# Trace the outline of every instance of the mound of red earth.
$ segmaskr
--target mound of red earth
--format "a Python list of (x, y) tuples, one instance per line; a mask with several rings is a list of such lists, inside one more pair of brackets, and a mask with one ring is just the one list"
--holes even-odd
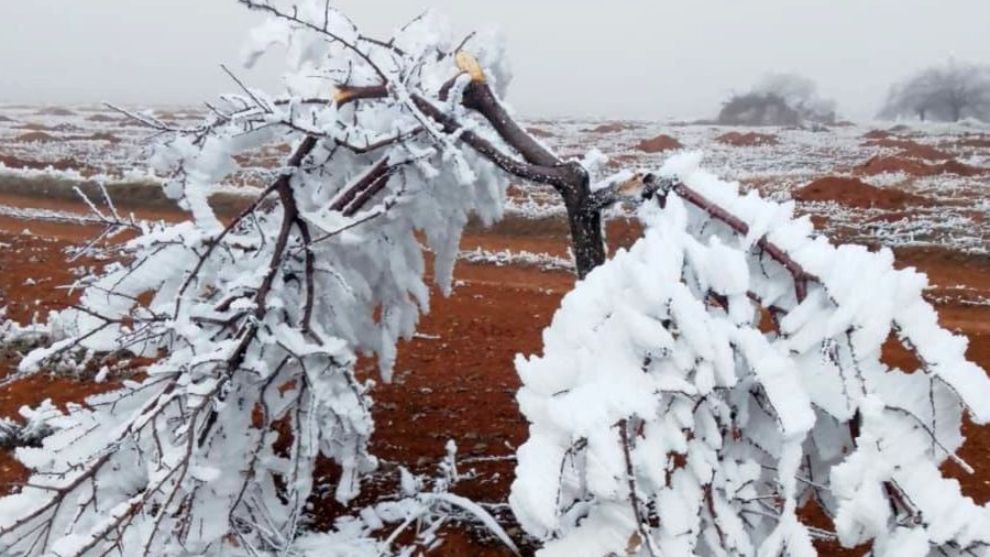
[(640, 159), (639, 155), (624, 153), (626, 154), (619, 154), (609, 157), (608, 166), (612, 168), (619, 169), (625, 168), (638, 163)]
[(899, 150), (899, 156), (910, 158), (922, 159), (936, 161), (943, 161), (953, 159), (952, 155), (944, 152), (932, 146), (919, 143), (913, 140), (888, 137), (877, 139), (873, 139), (864, 143), (864, 146), (872, 146)]
[(115, 117), (104, 114), (99, 113), (87, 117), (86, 120), (93, 122), (107, 123), (118, 122), (120, 118)]
[(885, 130), (881, 130), (875, 129), (866, 133), (862, 136), (864, 139), (871, 140), (880, 140), (890, 138), (893, 134)]
[(717, 142), (728, 145), (742, 147), (777, 145), (779, 142), (778, 138), (772, 134), (766, 134), (754, 132), (742, 133), (734, 131), (723, 134), (715, 139)]
[(33, 143), (38, 142), (43, 143), (56, 142), (57, 138), (43, 131), (31, 131), (17, 136), (14, 140), (15, 142), (24, 143)]
[(60, 107), (48, 107), (40, 110), (36, 112), (37, 115), (50, 116), (57, 116), (61, 117), (74, 116), (75, 112), (66, 108)]
[(541, 128), (535, 127), (529, 127), (525, 129), (529, 134), (535, 137), (546, 138), (552, 137), (555, 135), (548, 131)]
[(33, 131), (19, 135), (14, 140), (15, 142), (26, 143), (48, 143), (62, 141), (106, 141), (112, 143), (117, 143), (121, 140), (116, 136), (108, 132), (98, 132), (87, 135), (78, 135), (58, 137), (52, 135), (44, 131)]
[(31, 131), (52, 132), (77, 132), (84, 131), (80, 127), (67, 123), (62, 123), (52, 126), (33, 122), (30, 122), (17, 126), (20, 129)]
[(50, 167), (58, 171), (75, 170), (80, 172), (85, 175), (95, 173), (95, 169), (86, 165), (70, 159), (61, 159), (53, 161), (42, 161), (23, 159), (18, 157), (0, 154), (0, 164), (11, 169), (21, 169), (44, 170)]
[(597, 133), (601, 134), (612, 133), (616, 133), (628, 130), (636, 129), (637, 126), (629, 123), (619, 122), (611, 122), (599, 125), (593, 128), (582, 130), (587, 133)]
[(863, 139), (884, 139), (899, 135), (911, 135), (912, 129), (908, 126), (902, 124), (900, 125), (896, 125), (886, 130), (874, 129), (862, 135)]
[(916, 177), (924, 177), (945, 174), (952, 174), (969, 177), (985, 174), (986, 170), (964, 164), (952, 159), (939, 164), (931, 164), (918, 160), (914, 160), (903, 157), (891, 157), (875, 156), (854, 170), (854, 174), (872, 176), (887, 173), (902, 173)]
[(98, 132), (85, 136), (72, 136), (65, 139), (72, 140), (104, 141), (112, 143), (117, 143), (121, 140), (110, 132)]
[(964, 148), (990, 149), (990, 135), (976, 134), (978, 135), (966, 136), (954, 142), (954, 146)]
[(661, 134), (653, 138), (640, 141), (636, 148), (641, 151), (648, 153), (657, 153), (665, 151), (681, 149), (684, 146), (675, 138), (668, 135)]
[(859, 208), (899, 209), (908, 206), (926, 206), (932, 204), (928, 199), (917, 195), (891, 188), (879, 188), (866, 183), (858, 179), (849, 177), (824, 177), (792, 192), (792, 199), (803, 202), (834, 202), (848, 207)]

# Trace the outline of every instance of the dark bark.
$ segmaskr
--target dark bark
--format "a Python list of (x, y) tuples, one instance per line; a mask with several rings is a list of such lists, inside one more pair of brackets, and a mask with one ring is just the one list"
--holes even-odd
[[(820, 278), (808, 272), (782, 248), (772, 242), (764, 236), (757, 241), (756, 246), (765, 254), (780, 264), (791, 274), (794, 284), (796, 298), (799, 303), (804, 301), (807, 295), (809, 282), (822, 283)], [(713, 203), (701, 194), (682, 183), (676, 183), (671, 186), (671, 191), (690, 203), (703, 210), (716, 220), (722, 222), (738, 234), (744, 236), (749, 233), (749, 225), (723, 208)]]
[[(470, 130), (462, 130), (459, 122), (428, 99), (416, 94), (411, 96), (416, 108), (439, 124), (445, 133), (460, 131), (459, 139), (504, 171), (522, 179), (551, 186), (560, 194), (566, 208), (577, 275), (583, 279), (592, 269), (605, 262), (606, 254), (601, 212), (603, 207), (592, 194), (588, 175), (582, 166), (574, 161), (565, 162), (541, 144), (515, 121), (483, 79), (475, 79), (465, 87), (462, 103), (465, 107), (481, 114), (498, 134), (523, 160), (502, 151), (488, 139)], [(335, 99), (340, 105), (359, 100), (379, 99), (389, 96), (388, 88), (381, 85), (344, 87), (338, 92)], [(379, 168), (371, 171), (371, 180), (358, 191), (352, 192), (350, 197), (377, 191), (387, 179), (387, 175), (375, 175)], [(440, 100), (445, 100), (454, 82), (450, 80), (440, 91)]]
[(591, 192), (585, 176), (583, 185), (564, 195), (564, 199), (570, 231), (573, 255), (575, 260), (575, 267), (578, 277), (582, 279), (595, 268), (605, 262), (606, 258), (605, 242), (602, 223), (601, 209), (594, 207), (591, 203)]
[(467, 108), (475, 110), (482, 114), (505, 141), (515, 149), (528, 163), (546, 166), (557, 166), (562, 164), (562, 160), (540, 144), (511, 117), (486, 83), (475, 81), (468, 85), (464, 92), (463, 105)]
[[(587, 173), (581, 165), (575, 162), (565, 162), (547, 149), (516, 122), (499, 101), (486, 82), (474, 80), (464, 89), (463, 106), (481, 113), (502, 139), (524, 159), (525, 164), (515, 162), (507, 164), (508, 157), (502, 154), (490, 143), (471, 132), (465, 132), (461, 137), (467, 143), (505, 170), (519, 177), (554, 187), (561, 196), (567, 212), (576, 272), (580, 279), (606, 260), (605, 240), (602, 225), (601, 208), (594, 202)], [(434, 114), (432, 110), (423, 110), (436, 119), (443, 114)], [(446, 91), (442, 91), (441, 97), (446, 97)]]

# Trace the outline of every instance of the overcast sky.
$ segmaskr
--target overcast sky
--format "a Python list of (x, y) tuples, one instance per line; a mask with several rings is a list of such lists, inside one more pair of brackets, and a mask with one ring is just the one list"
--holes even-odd
[[(990, 0), (340, 0), (335, 3), (370, 33), (383, 35), (428, 7), (446, 15), (458, 29), (498, 27), (506, 36), (515, 77), (508, 100), (526, 116), (599, 116), (633, 118), (700, 117), (713, 115), (727, 94), (746, 90), (760, 75), (773, 71), (799, 72), (817, 81), (822, 95), (836, 99), (843, 114), (856, 118), (872, 116), (891, 82), (919, 67), (953, 58), (990, 64)], [(211, 98), (232, 88), (217, 66), (223, 62), (236, 67), (246, 31), (260, 20), (230, 0), (0, 0), (0, 102), (35, 103), (86, 103), (104, 101), (144, 104), (187, 103)], [(250, 83), (268, 88), (277, 85), (277, 64), (270, 62), (244, 75)]]

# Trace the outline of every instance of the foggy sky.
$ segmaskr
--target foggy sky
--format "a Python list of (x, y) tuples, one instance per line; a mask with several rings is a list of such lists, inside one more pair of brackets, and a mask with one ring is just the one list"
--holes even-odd
[[(428, 7), (446, 15), (458, 30), (499, 28), (506, 38), (515, 76), (508, 101), (526, 116), (599, 116), (633, 118), (683, 118), (713, 116), (729, 93), (746, 91), (763, 73), (784, 71), (800, 73), (816, 81), (823, 96), (838, 100), (840, 113), (857, 119), (874, 115), (890, 84), (918, 68), (952, 58), (990, 64), (990, 0), (339, 0), (335, 3), (369, 34), (384, 35)], [(235, 88), (219, 69), (221, 62), (237, 68), (246, 31), (261, 19), (230, 0), (0, 0), (0, 102), (35, 103), (88, 103), (106, 101), (136, 104), (192, 103), (210, 99)], [(242, 76), (252, 85), (276, 89), (279, 61), (273, 58)]]

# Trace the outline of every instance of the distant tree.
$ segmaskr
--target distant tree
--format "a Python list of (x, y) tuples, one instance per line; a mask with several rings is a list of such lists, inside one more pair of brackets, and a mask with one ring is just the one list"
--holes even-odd
[(726, 125), (772, 125), (795, 126), (801, 123), (800, 114), (789, 106), (783, 98), (772, 94), (752, 93), (732, 97), (723, 107), (718, 117), (718, 123)]
[(728, 125), (769, 125), (794, 126), (809, 122), (828, 124), (835, 123), (835, 102), (818, 97), (816, 84), (809, 79), (799, 75), (784, 73), (773, 73), (765, 76), (747, 93), (735, 95), (726, 102), (718, 117), (718, 123)]
[(990, 122), (990, 66), (962, 63), (951, 60), (946, 64), (925, 69), (902, 82), (892, 87), (885, 105), (880, 114), (881, 118), (911, 117), (915, 116), (922, 120), (946, 121), (955, 122), (968, 117)]

